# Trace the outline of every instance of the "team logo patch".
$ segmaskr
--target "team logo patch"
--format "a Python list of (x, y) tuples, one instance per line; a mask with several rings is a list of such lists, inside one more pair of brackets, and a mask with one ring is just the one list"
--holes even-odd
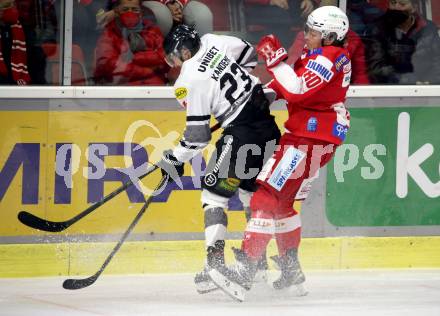
[(322, 64), (314, 60), (309, 60), (306, 66), (306, 69), (309, 69), (327, 82), (329, 82), (332, 78), (334, 74), (332, 71)]
[(351, 67), (351, 62), (343, 66), (343, 70), (344, 74), (346, 74), (350, 72), (351, 72), (352, 68)]
[(307, 57), (309, 57), (313, 55), (322, 55), (322, 48), (314, 48), (316, 49), (309, 50), (307, 53)]
[(317, 129), (318, 122), (316, 118), (314, 117), (310, 117), (307, 123), (307, 131), (311, 132), (315, 132)]
[(216, 175), (212, 173), (209, 173), (205, 175), (204, 180), (205, 184), (209, 187), (211, 187), (215, 185), (217, 183), (218, 179)]
[(278, 191), (281, 191), (287, 181), (303, 159), (305, 158), (306, 154), (293, 147), (289, 147), (286, 151), (282, 158), (279, 162), (268, 181), (269, 185), (270, 185)]
[(237, 187), (239, 186), (241, 181), (239, 179), (233, 178), (227, 178), (225, 181), (227, 184), (233, 187)]
[(219, 187), (223, 189), (229, 194), (229, 193), (233, 195), (236, 191), (240, 184), (240, 180), (238, 179), (232, 178), (228, 178), (226, 179), (220, 179), (218, 186)]
[(336, 122), (335, 122), (333, 126), (333, 135), (339, 138), (343, 141), (345, 140), (346, 135), (348, 131), (348, 127), (344, 125), (340, 124)]
[(187, 97), (188, 92), (186, 88), (182, 87), (180, 88), (176, 88), (175, 91), (175, 95), (176, 99), (181, 100)]
[(345, 69), (345, 67), (344, 66), (350, 63), (350, 61), (348, 57), (344, 54), (341, 54), (335, 61), (335, 67), (338, 72), (344, 67), (344, 71)]

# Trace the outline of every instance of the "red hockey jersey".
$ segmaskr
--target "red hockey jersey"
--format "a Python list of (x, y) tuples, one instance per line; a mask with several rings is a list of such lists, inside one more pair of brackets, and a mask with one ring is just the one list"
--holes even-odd
[(345, 139), (349, 126), (349, 113), (346, 109), (344, 104), (351, 77), (351, 63), (348, 51), (344, 48), (332, 46), (325, 46), (314, 50), (304, 49), (302, 56), (292, 67), (283, 62), (275, 67), (269, 69), (274, 79), (267, 85), (277, 92), (277, 98), (287, 100), (287, 104), (289, 117), (285, 124), (287, 131), (297, 136), (324, 140), (338, 145)]

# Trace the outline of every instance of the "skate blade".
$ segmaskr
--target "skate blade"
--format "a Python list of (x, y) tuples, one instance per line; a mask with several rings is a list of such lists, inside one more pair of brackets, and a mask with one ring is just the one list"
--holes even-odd
[(219, 290), (219, 287), (211, 281), (206, 281), (208, 282), (201, 282), (196, 284), (196, 289), (199, 294), (204, 294), (209, 293), (214, 291)]
[(267, 271), (265, 270), (257, 270), (257, 272), (253, 281), (255, 283), (264, 283), (262, 284), (268, 283), (268, 278)]
[(243, 302), (245, 297), (245, 289), (243, 288), (239, 285), (231, 281), (218, 271), (214, 269), (209, 269), (208, 274), (215, 285), (216, 284), (222, 291), (233, 299), (239, 302)]
[(308, 295), (308, 291), (304, 288), (303, 284), (300, 284), (292, 286), (296, 291), (296, 295), (299, 296), (304, 296)]
[(281, 293), (285, 293), (283, 295), (299, 297), (302, 297), (308, 295), (309, 292), (306, 290), (303, 284), (303, 283), (299, 284), (294, 284), (288, 287), (286, 287), (282, 289), (275, 289)]

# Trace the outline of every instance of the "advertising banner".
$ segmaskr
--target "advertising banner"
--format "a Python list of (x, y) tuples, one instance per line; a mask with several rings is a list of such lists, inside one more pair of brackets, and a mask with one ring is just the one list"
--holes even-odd
[[(43, 234), (21, 224), (17, 219), (18, 212), (23, 209), (42, 218), (57, 221), (69, 219), (131, 179), (134, 172), (139, 176), (150, 165), (145, 162), (157, 162), (161, 157), (163, 151), (172, 148), (178, 143), (185, 126), (185, 111), (5, 111), (0, 114), (0, 236), (19, 236)], [(185, 165), (185, 173), (182, 179), (183, 191), (175, 184), (168, 185), (153, 201), (143, 219), (135, 229), (135, 233), (155, 233), (204, 232), (203, 213), (200, 200), (201, 179), (208, 158), (214, 149), (214, 144), (221, 134), (221, 130), (214, 133), (211, 143), (204, 152)], [(159, 170), (145, 178), (140, 186), (130, 188), (102, 206), (67, 230), (67, 234), (106, 234), (123, 232), (142, 206), (146, 197), (162, 178)], [(245, 220), (240, 201), (235, 196), (229, 203), (229, 231), (240, 231), (244, 230)], [(285, 118), (285, 112), (279, 111), (276, 119), (281, 126)]]
[(440, 108), (413, 107), (411, 108), (375, 108), (351, 110), (351, 126), (344, 145), (340, 146), (328, 168), (327, 179), (326, 211), (329, 222), (336, 226), (399, 226), (440, 225), (440, 126), (438, 120), (440, 116)]

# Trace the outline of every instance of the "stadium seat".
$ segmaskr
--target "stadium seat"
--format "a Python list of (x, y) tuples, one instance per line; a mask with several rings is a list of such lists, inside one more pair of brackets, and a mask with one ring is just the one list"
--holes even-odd
[[(47, 58), (46, 61), (46, 70), (45, 74), (46, 80), (48, 84), (55, 85), (62, 85), (62, 80), (60, 77), (60, 55), (59, 53), (60, 47), (58, 43), (42, 43), (42, 48)], [(72, 49), (71, 85), (81, 86), (82, 85), (88, 85), (87, 78), (88, 78), (87, 73), (85, 66), (85, 62), (83, 53), (81, 47), (73, 43)]]

